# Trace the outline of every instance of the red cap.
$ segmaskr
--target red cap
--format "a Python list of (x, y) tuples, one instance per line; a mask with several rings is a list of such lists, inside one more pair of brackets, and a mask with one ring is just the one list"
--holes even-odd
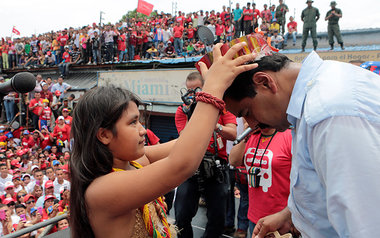
[(15, 202), (13, 198), (9, 197), (5, 199), (4, 198), (3, 204), (7, 205), (12, 202)]
[(16, 153), (17, 156), (21, 156), (25, 154), (26, 153), (22, 150), (18, 150)]
[(63, 172), (68, 173), (69, 173), (69, 169), (68, 164), (66, 164), (61, 167), (63, 171)]
[(15, 155), (12, 153), (10, 153), (6, 156), (9, 158), (13, 157)]
[(46, 189), (52, 187), (54, 187), (53, 181), (49, 180), (47, 182), (46, 180), (45, 187)]
[(18, 168), (22, 167), (21, 166), (18, 160), (17, 159), (13, 159), (11, 162), (11, 165), (16, 167)]
[(68, 108), (63, 108), (62, 112), (69, 112)]
[(57, 91), (56, 89), (55, 94), (57, 97), (61, 95), (61, 93), (58, 89)]
[(54, 198), (52, 199), (56, 199), (57, 198), (53, 195), (46, 195), (44, 201), (44, 202), (48, 200), (49, 199)]
[(17, 175), (13, 176), (12, 180), (17, 179), (17, 178), (20, 179), (21, 178), (20, 175)]
[(24, 198), (24, 202), (28, 201), (31, 197), (32, 198), (35, 200), (35, 197), (31, 194), (27, 194)]

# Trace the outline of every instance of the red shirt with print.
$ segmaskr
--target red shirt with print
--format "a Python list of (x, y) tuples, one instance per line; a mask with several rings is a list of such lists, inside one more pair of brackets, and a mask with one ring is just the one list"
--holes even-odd
[(60, 46), (65, 46), (69, 38), (70, 37), (66, 34), (67, 35), (62, 35), (57, 38), (57, 39), (60, 44)]
[(188, 39), (192, 39), (194, 36), (194, 31), (195, 33), (194, 28), (190, 28), (187, 30), (188, 34), (187, 35)]
[(215, 30), (215, 34), (218, 36), (221, 36), (223, 33), (225, 29), (225, 26), (221, 24), (219, 25), (220, 24), (216, 24)]
[[(39, 103), (41, 105), (43, 105), (43, 100), (41, 97), (38, 101), (34, 98), (30, 101), (29, 106), (30, 107), (32, 107)], [(42, 108), (42, 106), (37, 106), (31, 111), (35, 114), (38, 115), (40, 111)]]
[(62, 58), (65, 62), (66, 63), (67, 63), (71, 62), (70, 58), (70, 54), (68, 52), (64, 52)]
[[(65, 124), (64, 125), (61, 129), (57, 124), (54, 128), (53, 135), (53, 137), (56, 137), (58, 139), (63, 140), (61, 141), (69, 140), (70, 136), (70, 126), (69, 126)], [(61, 134), (61, 136), (59, 132), (63, 133)]]
[[(185, 127), (187, 122), (187, 118), (186, 114), (182, 111), (182, 106), (178, 106), (175, 116), (175, 122), (178, 133), (180, 133)], [(226, 147), (227, 140), (223, 138), (219, 135), (217, 133), (217, 137), (218, 155), (219, 157), (224, 159), (227, 160), (227, 156)], [(236, 118), (232, 113), (228, 112), (224, 112), (219, 118), (218, 123), (222, 125), (230, 124), (234, 124), (237, 125)], [(215, 149), (212, 147), (214, 144), (214, 138), (213, 135), (210, 139), (210, 141), (209, 145), (207, 149), (208, 152), (215, 153)]]
[(260, 11), (257, 9), (255, 9), (254, 12), (254, 17), (256, 20), (259, 16), (260, 18)]
[[(291, 146), (292, 138), (290, 129), (283, 132), (277, 132), (271, 141), (271, 137), (264, 137), (259, 134), (255, 134), (250, 137), (246, 145), (244, 156), (244, 164), (248, 172), (250, 170), (253, 162), (253, 167), (257, 167), (261, 169), (260, 187), (252, 187), (250, 183), (251, 178), (248, 178), (249, 207), (248, 212), (248, 219), (256, 224), (260, 218), (279, 212), (287, 206), (288, 197), (290, 192), (290, 173), (292, 156), (291, 151)], [(258, 149), (256, 148), (259, 142)], [(267, 150), (264, 149), (268, 146)]]
[(117, 45), (118, 43), (118, 50), (121, 51), (125, 51), (126, 49), (126, 45), (125, 40), (126, 42), (126, 38), (125, 34), (121, 34), (118, 38)]
[(294, 20), (293, 22), (289, 22), (287, 25), (289, 33), (290, 32), (297, 31), (297, 24)]
[[(244, 15), (243, 20), (246, 21), (252, 21), (253, 19), (253, 15)], [(253, 9), (245, 9), (243, 12), (243, 14), (248, 13), (252, 14), (253, 13)]]

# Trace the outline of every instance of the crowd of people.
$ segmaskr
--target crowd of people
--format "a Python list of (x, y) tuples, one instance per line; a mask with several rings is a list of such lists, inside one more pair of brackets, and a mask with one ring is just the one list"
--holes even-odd
[[(72, 117), (70, 116), (75, 96), (66, 92), (71, 88), (60, 78), (54, 83), (50, 77), (43, 79), (41, 75), (36, 75), (36, 88), (31, 92), (25, 95), (23, 102), (28, 113), (25, 122), (30, 120), (31, 124), (17, 128), (11, 126), (16, 114), (20, 110), (19, 95), (12, 92), (4, 97), (5, 122), (0, 128), (0, 191), (1, 195), (0, 214), (1, 225), (0, 234), (5, 235), (59, 215), (69, 212), (70, 186), (70, 180), (68, 163), (70, 158), (70, 134)], [(52, 232), (68, 228), (68, 219), (60, 220)], [(37, 237), (44, 229), (39, 229), (21, 237)]]
[[(122, 62), (139, 59), (157, 59), (203, 55), (212, 49), (212, 45), (206, 45), (198, 38), (197, 29), (201, 26), (207, 26), (214, 35), (215, 43), (227, 42), (244, 35), (259, 31), (263, 33), (266, 37), (270, 37), (274, 47), (281, 49), (287, 46), (288, 38), (292, 38), (293, 47), (296, 42), (297, 24), (294, 20), (294, 16), (286, 17), (289, 10), (288, 6), (279, 0), (279, 4), (269, 6), (265, 3), (261, 10), (255, 3), (248, 2), (243, 8), (237, 3), (234, 9), (224, 7), (219, 11), (202, 11), (187, 13), (180, 11), (174, 15), (163, 13), (153, 12), (151, 17), (143, 18), (127, 18), (114, 24), (100, 25), (95, 23), (81, 28), (69, 27), (59, 31), (13, 39), (9, 37), (2, 38), (0, 45), (0, 66), (4, 69), (43, 67), (59, 66), (62, 75), (67, 76), (69, 65), (74, 64), (104, 64)], [(311, 31), (315, 50), (317, 46), (316, 39), (316, 23), (317, 19), (316, 15), (317, 9), (310, 5), (303, 12), (301, 18), (304, 24), (302, 48), (305, 48), (308, 30)], [(342, 16), (341, 9), (335, 9), (336, 1), (331, 2), (332, 10), (328, 12), (325, 20), (329, 22), (329, 44), (333, 46), (334, 42), (333, 38), (334, 34), (343, 48), (343, 42), (341, 38), (338, 22)], [(308, 0), (308, 4), (313, 2)]]

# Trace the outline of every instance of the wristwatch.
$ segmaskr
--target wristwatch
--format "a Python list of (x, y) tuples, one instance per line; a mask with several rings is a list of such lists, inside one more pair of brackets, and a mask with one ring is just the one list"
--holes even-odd
[(222, 125), (219, 124), (216, 131), (218, 133), (220, 133), (223, 129)]

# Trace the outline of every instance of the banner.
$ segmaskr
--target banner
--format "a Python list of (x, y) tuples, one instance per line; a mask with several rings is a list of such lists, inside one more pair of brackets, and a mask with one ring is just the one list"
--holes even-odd
[(20, 33), (13, 25), (12, 33), (18, 35), (20, 35)]
[(153, 5), (143, 0), (138, 0), (138, 3), (137, 12), (139, 12), (145, 15), (149, 16), (153, 10)]

